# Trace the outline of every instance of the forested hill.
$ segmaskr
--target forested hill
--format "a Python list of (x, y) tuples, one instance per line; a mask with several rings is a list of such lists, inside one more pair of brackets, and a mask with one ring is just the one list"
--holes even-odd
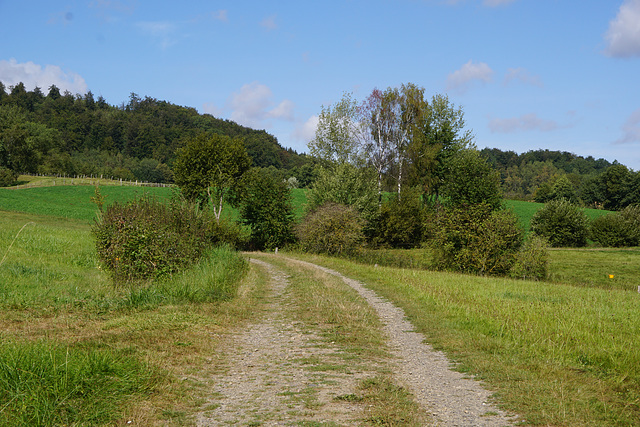
[(183, 107), (148, 97), (142, 98), (132, 92), (127, 103), (117, 106), (109, 105), (102, 96), (96, 98), (90, 91), (84, 95), (74, 95), (69, 92), (61, 93), (57, 86), (51, 86), (45, 96), (40, 87), (28, 92), (22, 82), (9, 88), (0, 82), (0, 166), (22, 173), (105, 175), (119, 178), (166, 182), (171, 180), (171, 166), (180, 140), (203, 131), (242, 137), (254, 165), (282, 169), (298, 168), (306, 162), (306, 157), (281, 146), (275, 137), (262, 130), (250, 129), (229, 120), (222, 120), (207, 114), (200, 114), (193, 108)]

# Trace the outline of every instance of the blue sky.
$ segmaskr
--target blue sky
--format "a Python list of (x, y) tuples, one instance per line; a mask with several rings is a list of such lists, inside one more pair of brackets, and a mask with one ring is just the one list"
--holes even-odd
[(477, 148), (492, 147), (519, 152), (543, 148), (617, 160), (635, 170), (640, 170), (640, 0), (450, 0), (242, 1), (152, 1), (148, 0), (32, 1), (0, 0), (0, 80), (8, 86), (23, 81), (29, 90), (38, 85), (46, 93), (51, 83), (73, 93), (101, 95), (112, 105), (127, 102), (131, 92), (186, 106), (274, 134), (282, 145), (304, 153), (322, 106), (337, 102), (344, 92), (351, 92), (360, 101), (372, 91), (411, 82), (423, 87), (429, 98), (439, 92), (464, 109), (467, 127), (473, 131)]

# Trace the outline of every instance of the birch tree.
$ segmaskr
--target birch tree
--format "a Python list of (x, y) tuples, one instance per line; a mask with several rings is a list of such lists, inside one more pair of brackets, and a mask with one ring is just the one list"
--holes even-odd
[(345, 92), (340, 101), (329, 107), (322, 107), (314, 139), (307, 144), (310, 154), (324, 160), (328, 163), (342, 164), (347, 163), (357, 166), (361, 166), (363, 161), (363, 154), (361, 146), (360, 129), (357, 114), (357, 102), (353, 99), (352, 94)]

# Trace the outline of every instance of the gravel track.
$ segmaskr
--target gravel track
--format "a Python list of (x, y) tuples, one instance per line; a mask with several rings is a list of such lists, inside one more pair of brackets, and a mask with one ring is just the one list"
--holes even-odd
[[(270, 275), (272, 292), (267, 301), (267, 314), (260, 322), (239, 333), (233, 341), (228, 371), (213, 378), (213, 397), (197, 417), (197, 426), (237, 425), (271, 426), (298, 425), (303, 421), (311, 425), (359, 426), (363, 416), (363, 408), (345, 401), (337, 401), (335, 397), (356, 393), (358, 380), (373, 375), (377, 367), (356, 367), (348, 372), (319, 372), (309, 369), (304, 361), (313, 358), (329, 363), (336, 362), (339, 351), (287, 317), (287, 305), (292, 303), (286, 296), (287, 274), (265, 261), (251, 259), (252, 263), (266, 269)], [(478, 382), (452, 370), (450, 362), (442, 352), (434, 351), (406, 319), (403, 310), (377, 296), (374, 291), (332, 269), (278, 255), (279, 258), (338, 277), (355, 290), (374, 308), (383, 323), (393, 358), (391, 366), (397, 382), (412, 392), (416, 400), (431, 416), (429, 425), (448, 426), (485, 426), (494, 427), (515, 425), (517, 418), (508, 416), (490, 403), (490, 393)]]
[(516, 422), (515, 417), (509, 416), (490, 403), (491, 393), (482, 387), (481, 383), (451, 369), (451, 363), (443, 353), (435, 350), (426, 343), (423, 335), (414, 331), (413, 325), (407, 320), (403, 310), (382, 299), (373, 291), (364, 287), (362, 283), (349, 278), (334, 270), (303, 261), (289, 259), (296, 262), (319, 269), (329, 274), (339, 277), (348, 285), (358, 292), (376, 311), (384, 324), (385, 331), (390, 341), (391, 350), (397, 361), (396, 375), (414, 395), (417, 401), (435, 417), (436, 425), (449, 426), (511, 426)]

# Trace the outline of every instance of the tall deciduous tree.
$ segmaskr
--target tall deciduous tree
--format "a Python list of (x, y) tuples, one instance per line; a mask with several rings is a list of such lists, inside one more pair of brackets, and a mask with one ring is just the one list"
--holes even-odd
[(247, 153), (242, 139), (215, 134), (201, 134), (187, 140), (185, 145), (178, 150), (174, 166), (175, 181), (187, 199), (204, 203), (210, 202), (217, 221), (219, 222), (225, 199), (234, 189), (243, 173), (250, 167), (251, 161)]
[(379, 200), (382, 192), (382, 180), (384, 175), (388, 170), (391, 164), (393, 156), (393, 151), (392, 144), (394, 128), (394, 117), (391, 113), (388, 100), (384, 93), (378, 89), (374, 89), (370, 95), (364, 101), (360, 107), (359, 112), (360, 120), (365, 130), (362, 134), (364, 146), (368, 162), (375, 170), (377, 177), (377, 185)]
[(473, 136), (470, 130), (465, 130), (464, 112), (461, 107), (457, 107), (451, 103), (446, 95), (437, 94), (433, 96), (426, 110), (426, 116), (420, 122), (421, 128), (419, 134), (414, 135), (409, 148), (409, 156), (411, 185), (421, 185), (425, 193), (437, 199), (447, 171), (447, 164), (453, 155), (461, 149), (473, 148)]
[(317, 126), (314, 139), (308, 143), (310, 154), (331, 163), (361, 165), (363, 156), (360, 138), (360, 126), (357, 115), (357, 104), (350, 93), (345, 92), (340, 101), (329, 107), (322, 107)]
[(481, 157), (478, 151), (470, 149), (458, 151), (450, 160), (442, 189), (442, 195), (446, 198), (448, 203), (454, 206), (467, 205), (485, 204), (496, 210), (500, 205), (502, 198), (499, 173), (490, 166), (485, 159)]

